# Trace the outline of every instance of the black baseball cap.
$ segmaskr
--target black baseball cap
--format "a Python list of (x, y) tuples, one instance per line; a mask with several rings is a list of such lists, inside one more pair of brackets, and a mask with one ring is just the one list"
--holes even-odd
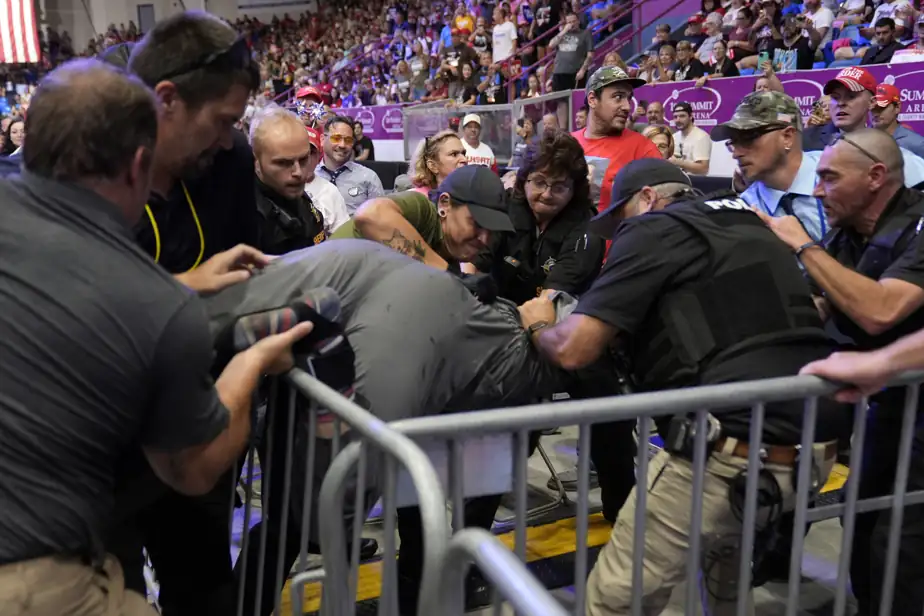
[(453, 203), (467, 205), (475, 221), (479, 226), (490, 231), (500, 231), (513, 232), (514, 228), (507, 212), (506, 195), (503, 184), (498, 175), (486, 167), (478, 165), (466, 165), (451, 172), (439, 185), (435, 191), (439, 194), (448, 193)]
[(683, 111), (692, 116), (693, 112), (691, 105), (687, 102), (678, 102), (673, 106), (672, 111), (675, 113), (679, 111)]
[(611, 237), (620, 221), (615, 215), (632, 197), (644, 188), (669, 183), (682, 183), (692, 187), (691, 180), (683, 171), (673, 164), (661, 158), (645, 158), (630, 162), (619, 171), (613, 181), (610, 207), (591, 219), (588, 228), (591, 232), (606, 237)]

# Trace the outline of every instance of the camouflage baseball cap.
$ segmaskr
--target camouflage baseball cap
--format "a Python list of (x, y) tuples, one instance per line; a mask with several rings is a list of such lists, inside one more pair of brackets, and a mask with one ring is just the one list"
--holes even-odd
[(773, 91), (753, 92), (746, 96), (737, 107), (731, 120), (715, 127), (711, 132), (712, 141), (723, 141), (729, 139), (734, 132), (753, 130), (771, 126), (778, 126), (782, 127), (791, 126), (802, 132), (801, 112), (795, 100), (784, 93)]
[(593, 91), (598, 91), (607, 86), (617, 83), (627, 83), (634, 88), (640, 87), (646, 84), (645, 80), (630, 77), (625, 71), (618, 67), (614, 66), (606, 66), (598, 69), (591, 75), (587, 82), (586, 89), (586, 93)]

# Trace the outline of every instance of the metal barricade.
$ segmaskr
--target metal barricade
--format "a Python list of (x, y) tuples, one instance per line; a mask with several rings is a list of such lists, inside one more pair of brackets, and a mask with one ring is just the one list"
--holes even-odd
[(492, 535), (483, 529), (468, 528), (457, 532), (450, 541), (440, 582), (440, 595), (445, 599), (449, 609), (441, 612), (442, 616), (461, 616), (463, 600), (460, 592), (464, 576), (469, 566), (474, 563), (497, 590), (498, 595), (512, 604), (517, 613), (526, 616), (566, 616), (566, 612), (544, 587), (535, 579), (506, 547)]
[(449, 127), (450, 118), (461, 118), (466, 114), (475, 113), (480, 116), (482, 123), (481, 141), (491, 147), (500, 166), (505, 166), (512, 156), (516, 125), (514, 118), (514, 105), (508, 104), (484, 105), (458, 105), (441, 101), (407, 107), (402, 110), (404, 122), (404, 138), (405, 158), (409, 161), (421, 140)]
[[(555, 92), (536, 97), (516, 100), (513, 104), (513, 116), (518, 120), (525, 118), (531, 119), (536, 129), (536, 134), (541, 134), (541, 123), (545, 115), (552, 114), (559, 118), (559, 128), (571, 132), (571, 123), (574, 116), (572, 90), (560, 92)], [(565, 125), (561, 125), (561, 117), (563, 113), (567, 113)]]
[[(578, 491), (576, 517), (577, 537), (574, 571), (574, 614), (585, 614), (585, 584), (588, 574), (588, 497), (590, 434), (592, 424), (625, 420), (638, 420), (639, 434), (649, 434), (653, 417), (694, 414), (692, 458), (690, 468), (688, 547), (684, 551), (685, 583), (684, 603), (686, 614), (698, 614), (703, 553), (704, 491), (707, 480), (715, 486), (715, 453), (706, 455), (710, 413), (750, 410), (748, 443), (763, 443), (767, 404), (803, 400), (801, 442), (796, 452), (817, 452), (815, 440), (819, 398), (833, 393), (838, 386), (815, 377), (799, 376), (589, 400), (572, 400), (531, 406), (410, 419), (391, 423), (390, 427), (430, 446), (445, 447), (452, 459), (462, 459), (465, 444), (507, 435), (514, 452), (512, 467), (516, 504), (515, 555), (525, 561), (528, 432), (560, 426), (579, 425), (579, 448)], [(794, 514), (787, 596), (784, 614), (794, 616), (799, 613), (800, 579), (807, 523), (844, 516), (833, 615), (842, 616), (845, 612), (850, 561), (857, 514), (891, 509), (879, 613), (889, 614), (895, 589), (900, 531), (905, 506), (924, 503), (924, 490), (907, 491), (919, 387), (924, 375), (917, 373), (903, 376), (893, 384), (906, 387), (892, 493), (859, 500), (859, 481), (849, 481), (844, 502), (815, 506), (810, 503), (824, 482), (815, 455), (798, 455), (785, 473), (793, 492), (785, 497), (786, 507)], [(749, 447), (746, 466), (742, 466), (743, 500), (732, 553), (738, 557), (725, 569), (735, 589), (751, 589), (757, 518), (766, 514), (765, 505), (757, 505), (764, 446)], [(623, 513), (622, 522), (632, 528), (631, 540), (612, 549), (629, 551), (631, 560), (631, 584), (625, 609), (636, 615), (646, 614), (643, 592), (644, 551), (651, 548), (651, 537), (646, 535), (649, 461), (645, 454), (637, 459), (636, 486), (623, 508), (634, 505), (634, 514)], [(866, 398), (854, 405), (850, 468), (860, 469), (863, 462), (868, 409)], [(461, 511), (466, 487), (460, 465), (449, 465), (449, 486), (454, 512)], [(751, 592), (736, 592), (723, 600), (728, 613), (747, 614)], [(454, 515), (457, 529), (465, 522)], [(679, 460), (671, 454), (661, 453), (672, 461)], [(894, 455), (894, 449), (876, 455)]]
[[(252, 496), (255, 462), (253, 448), (248, 455), (245, 507), (241, 550), (237, 568), (239, 583), (236, 614), (241, 615), (280, 613), (282, 587), (291, 570), (297, 546), (298, 559), (291, 585), (293, 613), (302, 614), (304, 584), (323, 580), (322, 614), (341, 616), (354, 613), (362, 527), (369, 509), (380, 492), (383, 499), (384, 532), (382, 566), (382, 593), (380, 614), (397, 614), (395, 525), (396, 507), (416, 504), (420, 509), (423, 539), (423, 567), (419, 614), (439, 614), (438, 582), (449, 535), (445, 498), (438, 478), (426, 455), (408, 438), (392, 430), (373, 415), (305, 372), (293, 369), (285, 379), (273, 379), (267, 407), (265, 441), (260, 443), (262, 473), (261, 497), (263, 505), (259, 531), (251, 530)], [(310, 537), (315, 537), (314, 552), (319, 546), (324, 570), (307, 571)], [(399, 468), (409, 476), (410, 490), (397, 494)], [(301, 502), (297, 519), (291, 514), (294, 502)], [(345, 534), (345, 521), (352, 519), (350, 539)], [(344, 501), (351, 496), (351, 513), (345, 512)], [(268, 546), (275, 546), (275, 559), (267, 555)], [(319, 512), (313, 532), (313, 509)], [(319, 419), (327, 414), (333, 415), (331, 422)], [(296, 461), (304, 453), (304, 461), (296, 465)]]

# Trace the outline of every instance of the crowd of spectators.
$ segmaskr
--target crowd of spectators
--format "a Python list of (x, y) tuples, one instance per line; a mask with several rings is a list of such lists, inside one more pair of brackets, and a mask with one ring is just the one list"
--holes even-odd
[(668, 24), (658, 25), (651, 46), (642, 53), (639, 62), (630, 69), (648, 83), (694, 80), (700, 87), (714, 77), (731, 77), (756, 73), (772, 80), (775, 74), (817, 68), (891, 63), (904, 55), (920, 54), (924, 47), (921, 40), (924, 24), (920, 10), (908, 0), (885, 0), (877, 4), (870, 0), (805, 0), (801, 3), (790, 0), (722, 0), (702, 0), (701, 11), (689, 17), (685, 28), (674, 33)]

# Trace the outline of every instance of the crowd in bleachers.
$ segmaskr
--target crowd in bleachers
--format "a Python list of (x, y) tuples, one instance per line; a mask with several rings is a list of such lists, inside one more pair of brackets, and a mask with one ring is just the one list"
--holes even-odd
[(722, 1), (702, 0), (701, 12), (691, 15), (682, 31), (672, 32), (669, 24), (659, 24), (651, 45), (642, 53), (632, 69), (649, 83), (694, 80), (701, 86), (711, 77), (728, 77), (758, 73), (767, 75), (817, 68), (880, 64), (907, 61), (924, 49), (920, 36), (924, 28), (921, 11), (907, 0), (883, 1), (877, 5), (870, 0), (805, 0), (801, 4), (791, 0), (759, 0), (749, 4), (742, 0)]

